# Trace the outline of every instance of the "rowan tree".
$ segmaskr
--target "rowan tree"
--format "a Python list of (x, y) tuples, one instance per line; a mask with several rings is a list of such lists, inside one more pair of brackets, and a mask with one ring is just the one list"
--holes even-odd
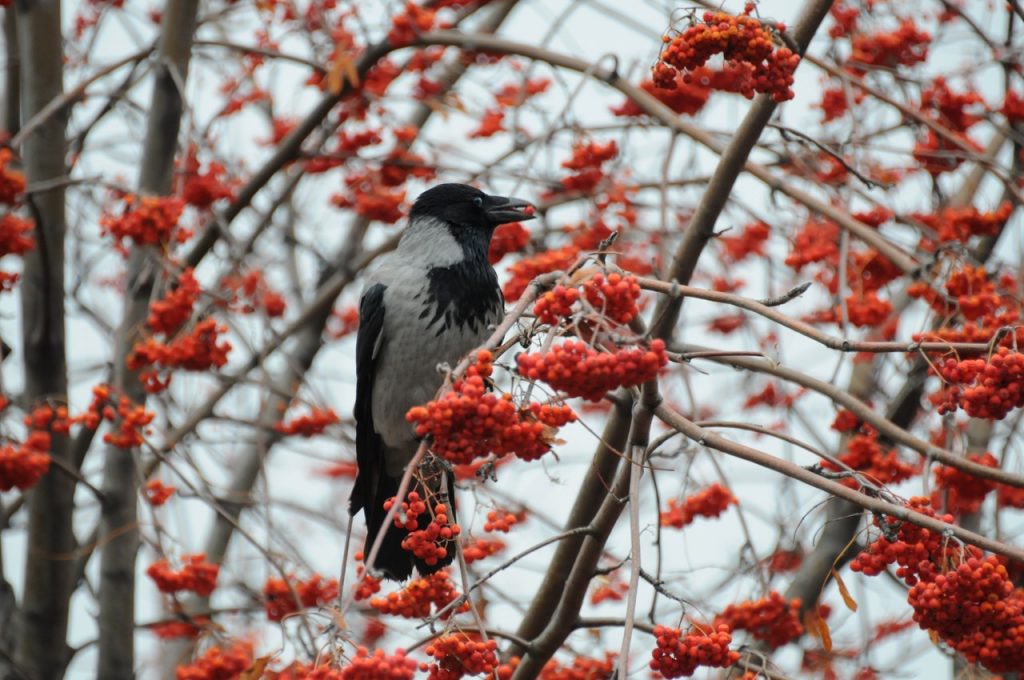
[[(0, 436), (0, 677), (49, 680), (60, 677), (234, 679), (727, 677), (758, 678), (1017, 677), (1024, 669), (1024, 451), (1018, 433), (1024, 406), (1024, 302), (1021, 266), (1024, 145), (1024, 7), (1016, 0), (580, 3), (531, 0), (51, 2), (3, 2), (5, 59), (0, 167)], [(452, 568), (397, 584), (367, 569), (362, 521), (346, 511), (355, 470), (354, 345), (361, 285), (376, 259), (396, 246), (411, 200), (440, 181), (468, 182), (533, 200), (538, 220), (499, 227), (489, 251), (502, 283), (508, 313), (485, 344), (438, 373), (439, 393), (406, 415), (423, 442), (398, 494), (385, 505), (390, 521), (411, 530), (405, 547), (427, 562), (456, 549)], [(456, 478), (456, 499), (421, 497), (410, 481), (439, 468)]]

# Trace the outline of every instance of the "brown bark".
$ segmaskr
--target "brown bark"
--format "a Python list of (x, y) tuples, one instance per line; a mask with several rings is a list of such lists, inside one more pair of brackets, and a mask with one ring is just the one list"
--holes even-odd
[[(61, 111), (47, 119), (23, 144), (24, 171), (29, 185), (51, 182), (54, 188), (28, 195), (29, 212), (36, 222), (36, 247), (25, 256), (21, 291), (22, 313), (22, 345), (25, 374), (25, 402), (31, 405), (46, 399), (66, 401), (67, 387), (65, 343), (64, 280), (65, 196), (57, 181), (65, 176), (65, 143), (66, 111)], [(69, 655), (66, 639), (69, 601), (73, 587), (73, 563), (69, 558), (75, 546), (72, 524), (74, 480), (51, 465), (49, 473), (27, 494), (28, 538), (24, 591), (18, 619), (16, 661), (33, 680), (45, 680), (62, 677)], [(63, 58), (56, 36), (61, 36), (61, 14), (58, 0), (20, 1), (16, 6), (22, 89), (21, 96), (22, 120), (30, 118), (63, 92)], [(70, 464), (68, 441), (64, 435), (54, 435), (50, 454), (55, 461)]]
[[(139, 475), (133, 452), (107, 445), (105, 453), (102, 514), (100, 528), (101, 545), (99, 599), (98, 678), (134, 678), (135, 590), (135, 570), (139, 544), (137, 512)], [(155, 68), (153, 95), (147, 123), (139, 185), (141, 193), (165, 195), (171, 192), (175, 157), (183, 105), (183, 94), (179, 89), (186, 79), (199, 0), (174, 0), (166, 6)], [(145, 403), (146, 394), (136, 374), (125, 366), (126, 358), (139, 337), (162, 264), (160, 252), (154, 248), (136, 247), (129, 258), (127, 277), (128, 288), (115, 351), (114, 383), (118, 391), (136, 403)]]

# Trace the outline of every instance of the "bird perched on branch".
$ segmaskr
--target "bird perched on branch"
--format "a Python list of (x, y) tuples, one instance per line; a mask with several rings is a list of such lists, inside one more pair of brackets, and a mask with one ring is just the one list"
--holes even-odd
[[(358, 472), (350, 502), (350, 514), (363, 510), (367, 525), (365, 552), (367, 559), (386, 516), (385, 502), (396, 495), (402, 477), (419, 444), (405, 415), (409, 409), (432, 399), (443, 382), (438, 365), (453, 365), (467, 353), (484, 342), (504, 315), (504, 303), (496, 275), (487, 257), (494, 228), (504, 223), (532, 219), (532, 205), (519, 199), (490, 195), (464, 184), (441, 184), (422, 193), (412, 207), (407, 226), (395, 251), (385, 256), (369, 278), (360, 303), (356, 349), (357, 385), (355, 408)], [(435, 563), (429, 565), (401, 546), (407, 531), (390, 524), (372, 568), (395, 580), (406, 579), (414, 568), (424, 576), (452, 562), (454, 547)], [(417, 481), (413, 487), (432, 509), (445, 494), (452, 496), (451, 474), (443, 491), (439, 473), (436, 478)], [(421, 528), (429, 521), (429, 512), (420, 516)]]

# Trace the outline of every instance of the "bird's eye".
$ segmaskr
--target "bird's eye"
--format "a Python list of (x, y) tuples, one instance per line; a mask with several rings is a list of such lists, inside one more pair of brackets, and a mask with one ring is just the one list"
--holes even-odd
[(482, 207), (483, 205), (483, 201), (482, 197), (475, 197), (473, 200), (474, 205), (477, 207)]

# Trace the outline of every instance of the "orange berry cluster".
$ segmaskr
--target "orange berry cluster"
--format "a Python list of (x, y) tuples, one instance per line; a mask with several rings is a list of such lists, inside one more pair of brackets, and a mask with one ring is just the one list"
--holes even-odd
[(1024, 354), (1001, 347), (988, 358), (960, 359), (949, 357), (936, 363), (936, 367), (940, 376), (948, 385), (939, 394), (938, 412), (942, 414), (962, 408), (970, 417), (999, 420), (1005, 417), (1012, 409), (1024, 406)]
[(583, 341), (569, 341), (553, 347), (546, 353), (522, 353), (517, 356), (518, 372), (526, 379), (544, 381), (556, 390), (563, 391), (571, 397), (581, 397), (590, 401), (599, 401), (610, 391), (618, 387), (636, 386), (653, 379), (661, 368), (669, 362), (663, 340), (657, 339), (652, 341), (649, 349), (640, 348), (620, 349), (615, 352), (599, 352)]
[[(575, 657), (571, 665), (561, 665), (556, 660), (552, 660), (545, 664), (539, 676), (539, 680), (601, 680), (612, 677), (615, 666), (617, 655), (607, 651), (604, 659), (581, 657)], [(498, 669), (501, 680), (506, 680), (500, 674), (502, 669)]]
[(0, 446), (0, 491), (7, 491), (13, 488), (27, 489), (35, 485), (49, 469), (51, 459), (49, 453), (51, 442), (51, 436), (47, 431), (35, 430), (28, 435), (25, 441), (17, 445), (10, 443)]
[[(973, 546), (960, 544), (942, 534), (891, 518), (876, 519), (874, 524), (882, 529), (882, 534), (851, 562), (851, 569), (869, 575), (881, 574), (890, 564), (897, 564), (896, 574), (909, 585), (908, 600), (914, 611), (914, 619), (921, 628), (933, 631), (942, 640), (972, 663), (980, 663), (994, 673), (1017, 670), (1024, 666), (1024, 592), (1016, 588), (1002, 558), (984, 556), (981, 550)], [(932, 517), (937, 515), (927, 498), (915, 497), (908, 502), (908, 507)], [(953, 522), (953, 515), (940, 516), (943, 521)]]
[(1000, 110), (1002, 114), (1006, 117), (1008, 123), (1014, 124), (1024, 122), (1024, 96), (1017, 94), (1014, 90), (1009, 90), (1006, 94), (1003, 105)]
[(818, 262), (837, 266), (839, 262), (839, 236), (840, 230), (837, 224), (829, 221), (812, 219), (806, 222), (803, 227), (796, 235), (791, 252), (785, 260), (785, 264), (796, 271), (800, 271), (805, 265)]
[[(415, 579), (407, 583), (401, 590), (390, 593), (384, 597), (371, 598), (370, 603), (371, 607), (381, 613), (409, 618), (425, 618), (430, 616), (433, 608), (440, 610), (461, 596), (450, 581), (447, 570), (440, 570), (430, 575)], [(469, 602), (463, 602), (462, 606), (447, 610), (442, 618), (446, 619), (454, 614), (469, 611)]]
[[(658, 63), (652, 68), (652, 78), (642, 82), (639, 87), (653, 96), (677, 114), (694, 115), (704, 107), (710, 97), (712, 89), (720, 89), (711, 86), (718, 72), (713, 72), (703, 67), (695, 70), (686, 78), (666, 65)], [(620, 117), (636, 117), (645, 115), (644, 110), (631, 99), (626, 99), (620, 104), (610, 108), (613, 114)], [(707, 75), (697, 74), (704, 71)]]
[(26, 186), (26, 180), (23, 173), (10, 167), (14, 156), (10, 148), (2, 148), (0, 152), (0, 204), (15, 206), (21, 202)]
[(574, 264), (580, 253), (580, 249), (572, 244), (559, 248), (542, 251), (534, 255), (516, 261), (509, 268), (510, 277), (503, 287), (503, 295), (507, 301), (517, 301), (535, 277), (543, 274), (554, 271), (567, 269)]
[(700, 667), (726, 668), (736, 663), (740, 657), (739, 653), (729, 649), (732, 640), (729, 625), (718, 625), (714, 631), (707, 633), (697, 630), (683, 635), (680, 629), (658, 625), (653, 629), (656, 640), (656, 646), (652, 652), (651, 668), (665, 678), (674, 678), (690, 676)]
[(215, 162), (208, 163), (204, 172), (197, 157), (195, 147), (191, 147), (178, 180), (180, 185), (180, 194), (186, 203), (201, 210), (207, 210), (216, 202), (223, 199), (234, 200), (237, 183), (225, 179), (226, 169), (223, 164)]
[(35, 228), (35, 224), (32, 220), (19, 217), (11, 213), (6, 213), (0, 219), (0, 256), (7, 255), (22, 255), (35, 247), (35, 240), (30, 234)]
[(339, 422), (339, 418), (332, 408), (325, 409), (313, 407), (308, 414), (304, 414), (294, 417), (290, 420), (275, 423), (274, 430), (285, 435), (298, 435), (304, 437), (310, 437), (321, 434), (330, 426)]
[(479, 539), (463, 547), (463, 553), (467, 564), (471, 564), (475, 562), (497, 554), (505, 550), (506, 546), (505, 542), (499, 539)]
[[(417, 491), (410, 491), (396, 512), (393, 521), (395, 526), (399, 528), (403, 528), (409, 531), (413, 531), (419, 528), (419, 516), (427, 512), (427, 507), (426, 502), (422, 499)], [(391, 497), (384, 502), (383, 506), (384, 512), (389, 512), (394, 505), (395, 501), (395, 497)], [(442, 514), (446, 512), (443, 505), (440, 506)]]
[(538, 300), (534, 306), (533, 311), (539, 322), (554, 326), (572, 315), (572, 307), (580, 298), (579, 288), (569, 287), (559, 284), (552, 289), (544, 293)]
[(722, 54), (728, 68), (744, 73), (738, 92), (748, 98), (752, 98), (755, 92), (770, 94), (775, 101), (782, 102), (793, 98), (793, 74), (801, 58), (786, 47), (775, 47), (771, 30), (751, 15), (754, 3), (747, 3), (744, 14), (735, 16), (720, 12), (704, 12), (701, 22), (693, 24), (674, 38), (668, 38), (652, 75), (656, 86), (666, 88), (674, 84), (677, 71), (687, 72), (702, 66), (714, 55)]
[[(127, 359), (127, 365), (130, 370), (139, 371), (147, 391), (151, 393), (163, 391), (170, 384), (170, 377), (167, 372), (176, 369), (191, 371), (205, 371), (226, 365), (231, 347), (231, 343), (221, 337), (227, 331), (226, 327), (218, 324), (213, 318), (198, 322), (188, 334), (178, 336), (166, 343), (150, 338), (136, 344), (132, 349)], [(140, 370), (147, 367), (155, 367), (151, 370)], [(162, 377), (160, 371), (165, 373)]]
[(359, 601), (368, 599), (381, 590), (381, 581), (366, 573), (366, 569), (363, 563), (364, 555), (362, 551), (358, 551), (354, 556), (354, 558), (358, 564), (356, 570), (357, 583), (353, 587), (355, 600)]
[(176, 491), (176, 487), (163, 484), (160, 480), (152, 479), (147, 482), (143, 488), (143, 492), (146, 500), (150, 505), (155, 507), (162, 506)]
[(562, 188), (567, 191), (584, 192), (589, 192), (595, 189), (605, 176), (603, 164), (615, 158), (618, 154), (617, 143), (613, 139), (603, 144), (596, 141), (585, 142), (581, 141), (574, 143), (571, 158), (563, 162), (560, 166), (574, 172), (569, 176), (561, 179)]
[(483, 641), (463, 633), (456, 633), (437, 638), (426, 647), (426, 654), (436, 660), (429, 668), (428, 680), (458, 680), (466, 675), (491, 675), (498, 665), (498, 660), (496, 652), (497, 645), (494, 640)]
[(665, 527), (682, 528), (691, 523), (699, 516), (714, 518), (720, 516), (731, 505), (738, 505), (738, 501), (729, 489), (719, 483), (715, 483), (687, 497), (681, 505), (677, 499), (670, 499), (668, 503), (668, 510), (660, 513), (660, 524)]
[[(949, 466), (937, 466), (935, 470), (935, 488), (932, 495), (932, 506), (937, 507), (945, 507), (949, 512), (960, 513), (978, 512), (986, 496), (997, 486), (995, 482), (969, 474)], [(999, 467), (997, 459), (990, 453), (970, 454), (966, 457), (975, 463), (995, 468)]]
[(913, 284), (908, 291), (911, 297), (923, 299), (938, 313), (946, 316), (957, 312), (968, 321), (981, 321), (987, 325), (986, 319), (993, 317), (1004, 303), (1004, 297), (1000, 295), (995, 282), (991, 280), (985, 268), (966, 265), (950, 273), (944, 285), (949, 297), (955, 298), (955, 305), (928, 285), (920, 282)]
[(211, 647), (191, 664), (177, 667), (175, 673), (176, 680), (226, 680), (240, 677), (243, 672), (251, 666), (253, 659), (252, 647), (247, 643), (237, 642), (228, 647)]
[(766, 598), (729, 605), (715, 620), (715, 626), (725, 624), (732, 630), (747, 630), (754, 639), (763, 641), (774, 648), (780, 647), (801, 636), (805, 630), (799, 619), (800, 600), (796, 598), (788, 602), (776, 591), (771, 591)]
[(598, 273), (584, 283), (583, 288), (584, 296), (591, 305), (602, 313), (604, 317), (623, 325), (627, 324), (633, 320), (639, 312), (637, 301), (641, 293), (641, 289), (635, 276), (611, 273), (606, 277), (603, 273)]
[(478, 353), (476, 363), (469, 368), (465, 377), (454, 384), (451, 391), (425, 405), (411, 408), (405, 418), (415, 424), (418, 437), (431, 436), (431, 448), (437, 454), (454, 464), (466, 464), (492, 453), (502, 456), (512, 453), (525, 460), (535, 460), (547, 452), (553, 439), (553, 430), (575, 420), (575, 414), (567, 405), (555, 406), (532, 403), (525, 409), (517, 408), (509, 394), (499, 396), (487, 390), (487, 380), (493, 372), (493, 354), (485, 350)]
[(160, 591), (166, 593), (174, 593), (182, 591), (192, 591), (202, 596), (209, 596), (216, 587), (219, 570), (219, 565), (206, 562), (204, 553), (182, 556), (183, 566), (178, 570), (171, 569), (166, 559), (162, 559), (150, 565), (145, 573), (153, 580)]
[(613, 579), (607, 579), (593, 590), (590, 596), (590, 601), (592, 605), (598, 605), (606, 601), (622, 601), (625, 593), (629, 591), (629, 584), (619, 581)]
[[(895, 484), (910, 478), (919, 472), (919, 466), (908, 463), (902, 459), (896, 449), (885, 450), (880, 443), (877, 430), (867, 425), (862, 425), (858, 433), (849, 438), (845, 452), (836, 458), (850, 468), (863, 473), (871, 481), (882, 484)], [(859, 488), (860, 484), (855, 478), (846, 478), (839, 482), (851, 488)], [(828, 470), (839, 472), (844, 468), (824, 460), (822, 467)]]
[(101, 231), (114, 237), (120, 249), (125, 249), (125, 242), (131, 240), (136, 246), (165, 246), (173, 240), (182, 243), (192, 236), (192, 232), (178, 225), (184, 208), (184, 201), (176, 197), (136, 196), (130, 195), (124, 198), (125, 205), (123, 213), (119, 216), (105, 215), (100, 218)]
[[(892, 312), (892, 303), (888, 300), (880, 298), (875, 291), (853, 293), (845, 299), (848, 320), (854, 327), (876, 327), (884, 323), (889, 317)], [(837, 308), (836, 312), (838, 317), (841, 318), (841, 310)]]
[(520, 515), (498, 510), (492, 510), (487, 513), (487, 520), (483, 528), (486, 532), (496, 531), (506, 533), (516, 524), (525, 519), (525, 513), (520, 513)]
[[(459, 524), (449, 524), (446, 505), (439, 503), (434, 506), (433, 517), (427, 525), (421, 529), (411, 530), (402, 541), (401, 547), (410, 552), (428, 565), (433, 565), (448, 556), (450, 542), (458, 537), (461, 532)], [(417, 515), (409, 512), (407, 521), (404, 525), (409, 530), (409, 523), (414, 523), (413, 527), (418, 526)], [(396, 525), (403, 526), (396, 517)]]
[(943, 243), (955, 241), (966, 243), (974, 236), (992, 236), (998, 234), (1012, 214), (1013, 206), (1008, 200), (992, 211), (982, 211), (973, 206), (955, 207), (948, 207), (935, 214), (914, 214), (913, 217), (935, 231), (938, 242)]
[(314, 574), (304, 581), (293, 581), (290, 587), (288, 582), (280, 578), (270, 578), (266, 581), (263, 591), (267, 616), (270, 621), (280, 621), (286, 616), (299, 610), (299, 605), (306, 608), (324, 605), (338, 597), (338, 582), (334, 579), (325, 579), (318, 574)]
[(521, 251), (529, 243), (530, 237), (529, 231), (519, 222), (513, 222), (500, 225), (495, 229), (490, 243), (488, 256), (491, 264), (496, 264), (508, 254)]
[(388, 41), (395, 47), (410, 45), (416, 39), (416, 33), (428, 31), (433, 27), (436, 17), (436, 10), (422, 7), (411, 1), (407, 1), (402, 11), (395, 15), (392, 21), (392, 27), (388, 34)]
[[(372, 654), (364, 647), (360, 646), (353, 657), (342, 667), (340, 676), (341, 680), (413, 680), (418, 665), (415, 660), (407, 657), (405, 651), (401, 649), (396, 650), (393, 655), (387, 655), (383, 650), (377, 649)], [(314, 676), (313, 680), (328, 680)]]
[(865, 66), (894, 68), (900, 65), (909, 66), (925, 61), (928, 55), (928, 48), (932, 38), (929, 33), (919, 30), (912, 19), (904, 19), (895, 31), (855, 35), (852, 40), (852, 50), (849, 60), (849, 68), (855, 72), (863, 74)]
[(251, 314), (261, 309), (269, 318), (276, 318), (282, 316), (287, 306), (285, 298), (270, 286), (262, 272), (258, 270), (252, 270), (241, 276), (235, 276), (225, 277), (222, 286), (234, 294), (230, 304), (231, 309), (242, 314)]
[(160, 639), (196, 639), (205, 629), (210, 623), (209, 617), (194, 617), (187, 621), (167, 621), (154, 624), (149, 626), (149, 630)]
[(717, 241), (723, 248), (722, 258), (724, 262), (738, 263), (752, 256), (764, 256), (766, 243), (770, 234), (770, 227), (763, 222), (757, 221), (745, 226), (742, 232), (735, 236), (722, 235), (717, 237)]
[(181, 272), (175, 287), (171, 290), (161, 299), (151, 303), (147, 324), (152, 331), (163, 334), (168, 337), (172, 336), (190, 319), (196, 302), (199, 298), (201, 291), (200, 285), (194, 276), (192, 268), (187, 268)]

